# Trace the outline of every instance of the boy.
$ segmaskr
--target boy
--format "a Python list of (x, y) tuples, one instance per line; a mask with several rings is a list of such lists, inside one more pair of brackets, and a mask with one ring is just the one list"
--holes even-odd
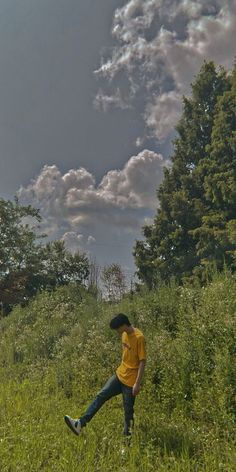
[(127, 436), (131, 435), (131, 427), (134, 421), (133, 417), (135, 397), (139, 393), (141, 386), (141, 382), (145, 368), (146, 358), (145, 338), (143, 334), (139, 329), (132, 326), (128, 318), (125, 314), (120, 313), (113, 318), (110, 322), (110, 328), (115, 330), (122, 336), (122, 344), (123, 350), (122, 361), (116, 372), (107, 382), (90, 405), (84, 414), (79, 418), (75, 420), (66, 414), (65, 418), (65, 422), (77, 436), (81, 431), (97, 412), (106, 401), (114, 396), (122, 393), (125, 420), (124, 425), (124, 435)]

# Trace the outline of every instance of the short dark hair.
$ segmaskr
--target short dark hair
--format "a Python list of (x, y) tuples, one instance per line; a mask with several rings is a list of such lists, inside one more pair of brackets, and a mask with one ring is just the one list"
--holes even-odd
[(110, 322), (110, 328), (112, 329), (116, 329), (124, 325), (132, 326), (128, 318), (125, 314), (121, 313), (120, 313), (115, 316), (115, 317), (114, 316)]

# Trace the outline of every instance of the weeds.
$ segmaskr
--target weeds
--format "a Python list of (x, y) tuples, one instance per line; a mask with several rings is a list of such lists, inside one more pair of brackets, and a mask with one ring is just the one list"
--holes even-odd
[[(100, 472), (166, 471), (177, 472), (232, 472), (236, 470), (235, 436), (236, 389), (236, 281), (231, 274), (214, 275), (214, 280), (204, 288), (198, 286), (190, 287), (163, 286), (157, 292), (148, 292), (124, 299), (119, 306), (96, 301), (91, 295), (78, 293), (75, 287), (63, 287), (51, 294), (45, 293), (40, 295), (26, 308), (17, 307), (11, 315), (0, 322), (0, 462), (1, 472), (36, 471), (60, 472), (75, 471)], [(65, 427), (63, 415), (79, 416), (119, 363), (121, 351), (119, 338), (109, 328), (109, 319), (118, 311), (126, 312), (134, 324), (143, 330), (147, 339), (148, 359), (144, 384), (135, 404), (135, 430), (129, 447), (122, 438), (123, 422), (122, 398), (117, 397), (107, 402), (77, 438)]]

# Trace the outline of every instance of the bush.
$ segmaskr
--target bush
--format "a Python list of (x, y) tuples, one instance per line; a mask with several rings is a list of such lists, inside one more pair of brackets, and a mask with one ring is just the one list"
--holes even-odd
[[(1, 470), (57, 471), (80, 470), (105, 472), (103, 470), (132, 471), (141, 468), (146, 471), (167, 470), (175, 471), (204, 470), (211, 472), (218, 470), (233, 471), (235, 462), (234, 439), (236, 404), (236, 280), (230, 273), (215, 275), (212, 283), (203, 288), (171, 285), (162, 287), (158, 290), (124, 298), (120, 305), (112, 305), (97, 301), (85, 291), (79, 292), (72, 286), (60, 288), (53, 293), (42, 293), (25, 308), (16, 307), (10, 317), (0, 321), (0, 371), (1, 375), (0, 398), (0, 456)], [(119, 338), (109, 327), (109, 320), (118, 310), (127, 313), (133, 323), (144, 331), (147, 341), (148, 360), (143, 388), (136, 401), (135, 431), (131, 448), (125, 449), (125, 456), (121, 456), (123, 411), (121, 397), (116, 397), (106, 404), (77, 439), (64, 427), (63, 415), (79, 416), (119, 363), (121, 351)]]

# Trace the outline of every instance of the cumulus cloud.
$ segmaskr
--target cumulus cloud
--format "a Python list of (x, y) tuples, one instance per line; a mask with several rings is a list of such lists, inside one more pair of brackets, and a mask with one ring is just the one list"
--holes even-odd
[(181, 102), (182, 97), (174, 91), (169, 92), (161, 94), (160, 96), (156, 97), (153, 104), (148, 104), (146, 110), (145, 114), (146, 122), (149, 128), (154, 130), (158, 139), (161, 141), (165, 141), (173, 132), (174, 127), (179, 118), (182, 109)]
[(111, 170), (101, 179), (100, 183), (96, 184), (94, 176), (84, 168), (72, 169), (63, 175), (56, 165), (50, 166), (44, 166), (39, 175), (26, 187), (21, 187), (18, 192), (19, 199), (23, 204), (29, 203), (40, 209), (43, 220), (43, 230), (48, 233), (51, 239), (59, 238), (65, 241), (66, 246), (72, 251), (79, 249), (90, 251), (95, 250), (97, 245), (110, 244), (112, 239), (116, 241), (123, 240), (128, 236), (130, 254), (130, 245), (134, 244), (134, 239), (140, 235), (140, 230), (145, 218), (153, 216), (157, 203), (156, 190), (163, 177), (163, 167), (166, 163), (161, 155), (148, 150), (144, 150), (136, 156), (132, 156), (121, 170)]
[(83, 235), (81, 234), (77, 234), (76, 232), (70, 231), (65, 232), (61, 238), (61, 240), (65, 242), (65, 247), (73, 253), (81, 249), (81, 244), (83, 240)]
[[(211, 59), (227, 68), (231, 68), (234, 61), (236, 36), (236, 0), (195, 0), (130, 0), (122, 7), (115, 10), (111, 32), (117, 43), (109, 57), (102, 59), (100, 68), (94, 72), (102, 80), (104, 88), (106, 81), (111, 90), (111, 84), (116, 82), (117, 78), (126, 77), (129, 84), (129, 94), (126, 87), (119, 89), (119, 97), (114, 94), (114, 102), (116, 106), (123, 103), (134, 105), (142, 100), (143, 106), (143, 116), (148, 131), (159, 140), (165, 140), (170, 136), (181, 112), (181, 98), (183, 94), (188, 94), (190, 90), (190, 84), (204, 60)], [(100, 90), (98, 103), (105, 108), (107, 99), (106, 93)], [(109, 103), (112, 104), (112, 94), (109, 93)]]

